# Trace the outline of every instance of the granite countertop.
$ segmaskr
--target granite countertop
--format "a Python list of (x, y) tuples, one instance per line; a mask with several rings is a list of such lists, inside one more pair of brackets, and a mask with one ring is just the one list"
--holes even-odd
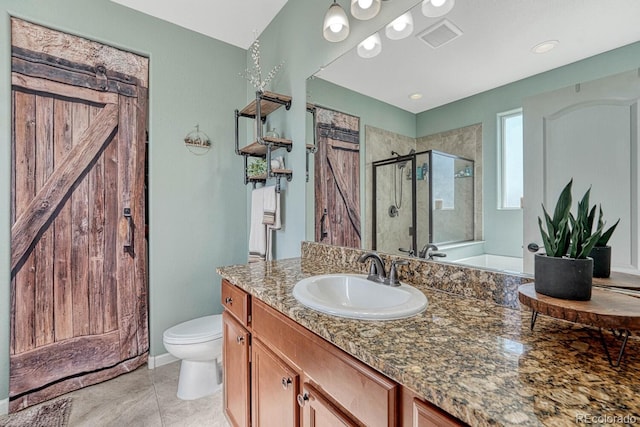
[[(292, 295), (292, 289), (296, 282), (311, 275), (327, 273), (328, 263), (315, 263), (297, 259), (275, 261), (217, 268), (220, 275), (330, 342), (399, 383), (413, 390), (427, 400), (470, 425), (575, 426), (580, 419), (596, 425), (631, 417), (640, 424), (640, 341), (630, 339), (621, 366), (615, 369), (609, 365), (599, 340), (598, 330), (540, 315), (533, 331), (529, 329), (530, 315), (529, 309), (511, 308), (430, 287), (429, 279), (413, 280), (413, 284), (427, 295), (430, 304), (425, 312), (407, 319), (388, 321), (370, 321), (346, 319), (323, 314), (302, 306)], [(612, 334), (606, 334), (616, 353), (619, 346)]]

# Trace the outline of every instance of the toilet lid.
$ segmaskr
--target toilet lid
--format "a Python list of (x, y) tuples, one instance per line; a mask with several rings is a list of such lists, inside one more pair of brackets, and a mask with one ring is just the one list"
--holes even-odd
[(187, 321), (174, 326), (166, 330), (163, 335), (164, 342), (171, 344), (191, 344), (204, 342), (214, 340), (222, 337), (222, 315), (211, 315)]

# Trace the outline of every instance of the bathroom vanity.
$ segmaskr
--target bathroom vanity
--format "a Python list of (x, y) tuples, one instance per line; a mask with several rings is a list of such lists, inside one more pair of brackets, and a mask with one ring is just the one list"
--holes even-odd
[[(222, 285), (222, 301), (225, 307), (223, 322), (225, 345), (224, 361), (225, 365), (224, 408), (229, 421), (236, 426), (248, 426), (250, 418), (253, 426), (318, 426), (343, 424), (349, 426), (393, 426), (397, 425), (418, 426), (436, 425), (441, 426), (458, 426), (462, 423), (425, 401), (412, 392), (341, 350), (258, 299), (223, 280)], [(396, 425), (398, 419), (404, 420)]]
[[(302, 258), (218, 268), (218, 273), (223, 277), (222, 298), (224, 309), (224, 408), (232, 426), (289, 425), (443, 426), (466, 425), (575, 425), (577, 417), (634, 416), (640, 421), (640, 342), (634, 337), (630, 338), (622, 366), (613, 369), (602, 354), (599, 340), (590, 328), (541, 316), (534, 332), (529, 329), (530, 311), (513, 306), (511, 296), (522, 278), (492, 276), (491, 272), (413, 259), (401, 272), (401, 279), (420, 289), (430, 301), (426, 311), (406, 319), (386, 321), (363, 321), (325, 315), (302, 306), (292, 295), (292, 288), (300, 280), (313, 275), (340, 272), (364, 273), (367, 267), (354, 261), (363, 251), (304, 243)], [(481, 289), (486, 292), (486, 300), (476, 299)], [(457, 287), (466, 280), (468, 287)], [(494, 300), (507, 302), (499, 306)], [(617, 345), (610, 334), (611, 345)]]

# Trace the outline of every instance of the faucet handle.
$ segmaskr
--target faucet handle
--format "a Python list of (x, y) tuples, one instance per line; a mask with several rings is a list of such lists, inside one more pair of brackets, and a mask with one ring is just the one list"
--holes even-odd
[(415, 254), (414, 250), (411, 248), (398, 248), (399, 251), (405, 253), (406, 253), (410, 256), (414, 256)]
[(400, 283), (397, 276), (397, 266), (400, 265), (407, 265), (410, 263), (406, 260), (393, 260), (391, 263), (391, 267), (389, 272), (388, 283), (391, 286), (400, 286)]

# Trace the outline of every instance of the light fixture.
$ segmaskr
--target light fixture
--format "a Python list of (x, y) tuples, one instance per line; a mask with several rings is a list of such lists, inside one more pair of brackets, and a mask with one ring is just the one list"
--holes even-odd
[(372, 58), (376, 56), (380, 53), (382, 49), (380, 36), (377, 32), (373, 34), (357, 45), (357, 52), (360, 57), (365, 58)]
[(406, 13), (397, 18), (386, 26), (385, 33), (388, 38), (392, 40), (399, 40), (408, 37), (413, 31), (414, 26), (413, 22), (413, 18), (411, 12), (406, 12)]
[(323, 35), (326, 40), (332, 42), (340, 42), (346, 39), (349, 34), (349, 22), (346, 14), (343, 8), (334, 0), (334, 2), (330, 7), (325, 16), (323, 27)]
[(558, 40), (549, 40), (538, 44), (531, 49), (532, 53), (542, 54), (548, 52), (553, 49), (559, 44)]
[(351, 0), (351, 13), (353, 17), (359, 20), (368, 20), (373, 18), (379, 13), (381, 6), (381, 0)]
[(455, 0), (424, 0), (422, 3), (422, 12), (424, 16), (434, 18), (443, 16), (450, 12), (453, 8), (455, 4)]
[(409, 95), (409, 98), (412, 100), (418, 100), (422, 98), (423, 97), (422, 93), (413, 93)]

